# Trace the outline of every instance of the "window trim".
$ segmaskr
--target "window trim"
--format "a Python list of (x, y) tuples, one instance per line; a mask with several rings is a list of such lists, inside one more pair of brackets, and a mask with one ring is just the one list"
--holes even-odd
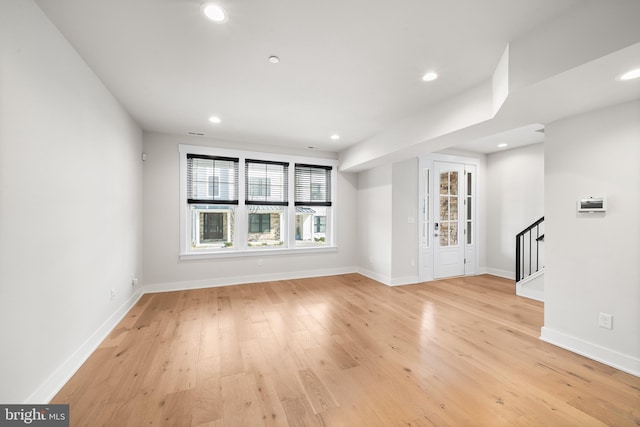
[[(178, 259), (182, 260), (216, 258), (231, 258), (236, 257), (327, 252), (337, 251), (337, 201), (338, 161), (334, 159), (310, 157), (228, 149), (209, 146), (199, 146), (184, 144), (178, 144), (179, 158), (179, 234), (180, 238)], [(205, 156), (235, 158), (239, 158), (238, 183), (238, 203), (235, 207), (235, 227), (232, 247), (222, 249), (200, 248), (194, 249), (191, 245), (191, 225), (190, 210), (187, 201), (187, 154)], [(263, 248), (248, 247), (247, 238), (249, 233), (248, 218), (250, 204), (246, 204), (246, 195), (245, 170), (246, 160), (257, 160), (268, 162), (288, 163), (288, 205), (284, 206), (287, 219), (287, 240), (283, 246), (267, 246)], [(296, 216), (295, 191), (295, 164), (302, 164), (327, 168), (331, 168), (331, 204), (327, 217), (327, 244), (320, 246), (297, 244), (295, 240), (295, 220)], [(266, 206), (270, 203), (260, 203)]]

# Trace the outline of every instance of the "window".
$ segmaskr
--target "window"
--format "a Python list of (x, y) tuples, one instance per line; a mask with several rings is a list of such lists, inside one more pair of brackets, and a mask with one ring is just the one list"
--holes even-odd
[(266, 198), (270, 196), (270, 182), (269, 178), (257, 177), (247, 177), (247, 193), (250, 199)]
[(219, 241), (223, 239), (224, 218), (224, 214), (220, 212), (199, 212), (199, 219), (202, 223), (200, 230), (200, 242), (212, 242)]
[(329, 242), (326, 235), (327, 223), (327, 218), (330, 214), (332, 204), (331, 195), (331, 185), (332, 167), (303, 164), (295, 164), (295, 195), (296, 217), (295, 225), (296, 245), (300, 246), (319, 245), (325, 245)]
[(187, 203), (190, 211), (191, 225), (191, 248), (231, 248), (233, 244), (233, 228), (235, 213), (235, 207), (238, 203), (238, 178), (239, 158), (234, 158), (188, 154), (186, 175), (187, 183)]
[(249, 206), (247, 246), (250, 248), (262, 247), (284, 246), (286, 233), (286, 207), (282, 206)]
[(249, 233), (265, 233), (271, 231), (271, 214), (257, 213), (259, 214), (249, 214)]
[(295, 169), (295, 202), (296, 206), (300, 205), (313, 206), (331, 206), (331, 177), (332, 167), (328, 166), (307, 165), (303, 164), (296, 164)]
[(211, 176), (207, 177), (209, 178), (209, 187), (208, 196), (212, 198), (215, 198), (220, 197), (220, 186), (219, 177), (211, 175)]
[(230, 248), (233, 246), (233, 227), (235, 215), (235, 207), (227, 205), (194, 205), (189, 206), (191, 221), (191, 248), (221, 249)]
[(244, 255), (264, 251), (330, 250), (334, 248), (335, 232), (332, 226), (335, 209), (332, 195), (335, 191), (335, 160), (313, 158), (184, 145), (180, 145), (180, 189), (182, 202), (180, 213), (180, 257), (186, 259), (193, 257), (213, 257), (235, 254)]
[(213, 203), (238, 204), (238, 172), (239, 158), (233, 158), (193, 155), (187, 155), (187, 193), (188, 203), (192, 204), (201, 203)]
[(246, 192), (246, 204), (250, 205), (263, 204), (286, 206), (288, 205), (288, 163), (259, 160), (246, 160), (245, 172)]
[(288, 176), (289, 164), (285, 162), (280, 162), (261, 160), (247, 159), (245, 166), (245, 181), (246, 189), (245, 194), (246, 198), (245, 203), (248, 209), (248, 229), (247, 244), (249, 248), (283, 246), (286, 233), (286, 209), (289, 205), (288, 200)]
[(319, 233), (324, 233), (326, 230), (326, 216), (317, 216), (315, 217), (314, 218), (314, 232)]

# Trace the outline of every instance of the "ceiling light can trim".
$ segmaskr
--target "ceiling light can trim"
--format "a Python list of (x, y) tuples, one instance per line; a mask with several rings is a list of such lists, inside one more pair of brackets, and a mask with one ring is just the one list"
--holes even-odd
[(225, 23), (228, 19), (228, 15), (225, 9), (221, 6), (215, 3), (210, 2), (206, 2), (201, 5), (201, 12), (205, 17), (213, 22), (218, 23)]
[(428, 71), (430, 72), (426, 72), (422, 77), (422, 80), (428, 82), (436, 80), (438, 78), (438, 74), (437, 73), (433, 71)]
[(640, 68), (636, 68), (628, 71), (623, 74), (619, 77), (619, 79), (625, 81), (640, 78)]

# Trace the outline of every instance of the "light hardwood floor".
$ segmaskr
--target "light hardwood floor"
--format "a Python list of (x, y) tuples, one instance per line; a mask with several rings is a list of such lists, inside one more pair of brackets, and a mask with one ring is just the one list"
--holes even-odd
[(70, 404), (72, 426), (376, 426), (640, 426), (640, 379), (548, 344), (538, 339), (543, 320), (543, 304), (513, 295), (513, 282), (486, 275), (391, 288), (356, 274), (145, 295), (52, 401)]

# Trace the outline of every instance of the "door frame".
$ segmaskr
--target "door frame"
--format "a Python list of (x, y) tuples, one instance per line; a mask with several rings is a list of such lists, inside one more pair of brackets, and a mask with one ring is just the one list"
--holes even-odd
[[(419, 229), (418, 247), (419, 255), (418, 275), (421, 282), (434, 280), (434, 261), (435, 263), (433, 212), (436, 207), (434, 194), (436, 189), (436, 183), (434, 173), (434, 162), (441, 162), (456, 163), (475, 167), (474, 194), (475, 203), (472, 207), (472, 216), (474, 220), (472, 224), (472, 245), (465, 245), (465, 257), (468, 261), (465, 265), (465, 275), (474, 275), (479, 274), (479, 262), (482, 247), (480, 237), (479, 226), (482, 222), (481, 203), (481, 186), (484, 161), (480, 158), (468, 157), (455, 155), (431, 153), (427, 155), (419, 157), (418, 183)], [(424, 174), (425, 169), (429, 171), (430, 199), (425, 205), (425, 184), (427, 180)], [(468, 250), (473, 255), (467, 258)], [(428, 211), (429, 218), (424, 217)]]

